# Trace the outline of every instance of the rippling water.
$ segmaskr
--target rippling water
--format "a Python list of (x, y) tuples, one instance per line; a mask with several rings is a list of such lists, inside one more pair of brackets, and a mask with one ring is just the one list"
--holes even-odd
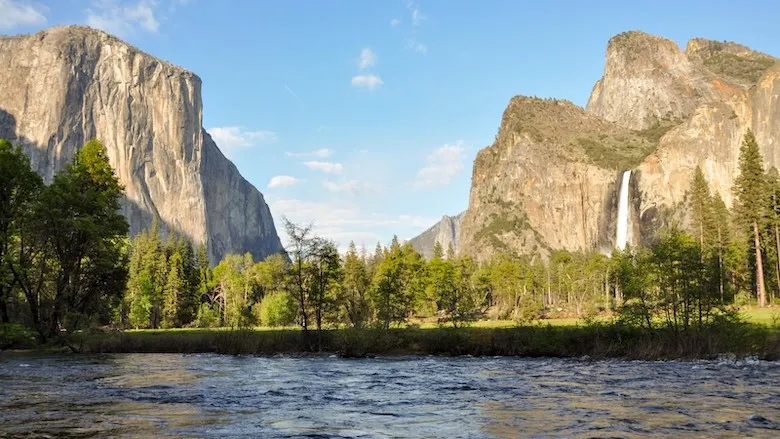
[(350, 360), (337, 358), (241, 357), (210, 355), (136, 354), (93, 356), (53, 356), (0, 354), (0, 437), (290, 437), (407, 437), (411, 438), (458, 437), (632, 437), (650, 435), (670, 437), (780, 437), (780, 363), (752, 361), (693, 362), (655, 362), (585, 361), (554, 359), (412, 357)]

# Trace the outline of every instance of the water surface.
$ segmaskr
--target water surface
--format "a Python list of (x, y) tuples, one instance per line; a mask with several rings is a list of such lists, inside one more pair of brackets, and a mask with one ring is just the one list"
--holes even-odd
[(311, 437), (322, 438), (393, 437), (416, 438), (614, 437), (780, 437), (780, 363), (754, 361), (664, 362), (587, 361), (554, 359), (403, 357), (353, 360), (322, 357), (241, 357), (210, 355), (134, 354), (91, 356), (57, 356), (2, 354), (0, 358), (0, 437)]

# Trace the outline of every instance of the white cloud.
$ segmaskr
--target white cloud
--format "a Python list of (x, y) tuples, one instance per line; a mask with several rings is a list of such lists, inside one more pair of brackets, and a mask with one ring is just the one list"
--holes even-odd
[(159, 20), (155, 17), (156, 1), (152, 0), (139, 0), (136, 4), (122, 5), (118, 0), (94, 0), (91, 8), (86, 9), (86, 20), (88, 25), (119, 36), (126, 36), (138, 30), (144, 30), (151, 33), (158, 32), (160, 25)]
[(24, 1), (12, 0), (0, 0), (0, 27), (0, 31), (8, 31), (20, 26), (41, 26), (46, 24), (47, 20), (43, 13), (43, 9)]
[(390, 25), (393, 26), (397, 26), (401, 24), (401, 20), (397, 18), (393, 18), (390, 22)]
[[(269, 199), (269, 206), (279, 224), (277, 228), (283, 241), (288, 241), (280, 222), (283, 216), (297, 224), (313, 224), (315, 233), (325, 238), (334, 240), (340, 248), (346, 249), (350, 241), (354, 241), (358, 247), (365, 246), (369, 252), (373, 250), (377, 242), (383, 241), (383, 237), (374, 230), (383, 227), (396, 227), (409, 226), (423, 230), (435, 223), (438, 219), (407, 215), (389, 215), (377, 213), (367, 213), (361, 210), (357, 203), (350, 201), (335, 201), (331, 202), (315, 201), (307, 201), (296, 199), (285, 199), (275, 200)], [(386, 246), (389, 242), (383, 242)]]
[(324, 172), (326, 173), (339, 174), (343, 171), (343, 166), (341, 163), (337, 163), (322, 161), (307, 161), (302, 164), (313, 170)]
[(322, 148), (313, 151), (305, 152), (286, 152), (286, 155), (290, 157), (303, 158), (326, 158), (330, 157), (333, 153), (333, 151), (327, 148)]
[(285, 175), (279, 175), (271, 178), (268, 184), (268, 188), (288, 187), (302, 182), (302, 180), (291, 176)]
[(463, 141), (459, 140), (454, 144), (447, 144), (440, 147), (433, 151), (427, 158), (427, 165), (419, 170), (412, 186), (422, 188), (446, 185), (463, 170), (464, 166), (463, 161), (465, 157), (465, 150), (463, 146)]
[(372, 49), (368, 48), (362, 48), (359, 59), (357, 64), (359, 69), (365, 69), (372, 66), (376, 65), (376, 53)]
[(277, 137), (275, 133), (271, 131), (249, 131), (237, 126), (230, 126), (226, 127), (217, 127), (208, 129), (207, 131), (220, 149), (229, 158), (234, 151), (251, 147), (261, 143), (272, 143), (276, 141)]
[(426, 46), (418, 41), (414, 38), (411, 38), (407, 39), (407, 48), (415, 52), (423, 55), (427, 54), (427, 46)]
[(373, 91), (378, 87), (383, 84), (382, 80), (379, 76), (375, 75), (357, 75), (352, 78), (351, 83), (354, 87), (371, 90)]
[(406, 5), (410, 12), (411, 20), (413, 26), (419, 26), (423, 20), (427, 18), (420, 10), (418, 5), (414, 3), (410, 2)]
[(356, 180), (352, 180), (336, 182), (328, 180), (322, 182), (323, 187), (329, 191), (335, 193), (347, 193), (351, 195), (356, 195), (364, 193), (368, 193), (373, 191), (373, 187), (367, 183)]

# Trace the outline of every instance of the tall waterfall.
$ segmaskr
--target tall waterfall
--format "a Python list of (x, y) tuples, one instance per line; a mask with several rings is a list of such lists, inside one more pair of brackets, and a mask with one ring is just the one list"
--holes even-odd
[(617, 249), (624, 250), (627, 244), (629, 221), (629, 186), (631, 174), (630, 170), (623, 173), (619, 198), (618, 209), (616, 245)]

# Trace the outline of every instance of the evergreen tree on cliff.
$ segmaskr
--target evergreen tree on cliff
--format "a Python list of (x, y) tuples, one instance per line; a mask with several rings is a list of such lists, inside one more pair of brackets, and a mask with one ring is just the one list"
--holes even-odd
[(766, 292), (765, 287), (760, 232), (766, 220), (766, 184), (763, 166), (763, 159), (754, 135), (749, 128), (745, 134), (740, 151), (739, 162), (739, 174), (736, 179), (733, 191), (736, 199), (735, 208), (736, 215), (741, 227), (750, 238), (755, 260), (755, 289), (760, 307), (766, 306)]

